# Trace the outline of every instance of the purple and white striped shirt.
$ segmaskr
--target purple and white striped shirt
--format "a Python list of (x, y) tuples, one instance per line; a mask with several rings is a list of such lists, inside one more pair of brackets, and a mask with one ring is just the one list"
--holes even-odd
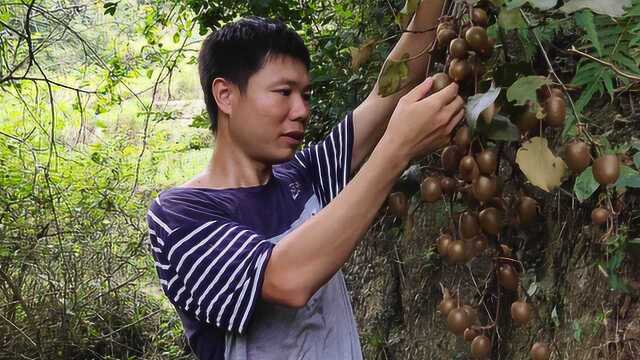
[[(296, 153), (290, 161), (273, 166), (272, 175), (266, 185), (243, 188), (221, 189), (176, 187), (163, 192), (152, 202), (147, 216), (151, 250), (162, 289), (179, 314), (191, 347), (199, 359), (298, 359), (302, 353), (305, 359), (361, 359), (358, 335), (341, 271), (315, 294), (304, 308), (296, 310), (261, 301), (261, 290), (264, 273), (272, 251), (280, 239), (330, 202), (348, 184), (354, 138), (351, 112), (331, 132), (325, 140)], [(298, 340), (309, 336), (323, 339), (318, 342)]]

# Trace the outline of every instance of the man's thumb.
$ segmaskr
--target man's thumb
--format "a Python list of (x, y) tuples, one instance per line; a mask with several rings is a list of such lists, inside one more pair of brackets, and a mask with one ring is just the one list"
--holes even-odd
[(424, 81), (413, 88), (410, 92), (405, 95), (405, 97), (410, 103), (416, 102), (424, 98), (432, 88), (433, 82), (432, 77), (427, 77)]

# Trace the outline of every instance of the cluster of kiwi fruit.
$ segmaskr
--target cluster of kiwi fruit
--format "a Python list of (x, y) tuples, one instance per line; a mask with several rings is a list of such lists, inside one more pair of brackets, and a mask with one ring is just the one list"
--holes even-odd
[[(532, 104), (528, 104), (518, 117), (515, 122), (519, 129), (524, 133), (532, 129), (538, 128), (541, 120), (546, 124), (552, 127), (558, 128), (564, 126), (567, 108), (564, 93), (560, 88), (544, 85), (537, 92), (538, 101), (543, 107), (543, 111), (539, 112), (536, 105)], [(539, 119), (539, 114), (542, 115), (542, 119)]]

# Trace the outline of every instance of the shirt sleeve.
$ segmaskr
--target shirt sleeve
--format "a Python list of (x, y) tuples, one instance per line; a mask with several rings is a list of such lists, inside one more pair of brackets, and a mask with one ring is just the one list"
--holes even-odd
[(323, 207), (333, 200), (346, 185), (350, 178), (351, 166), (354, 138), (354, 133), (352, 117), (352, 112), (349, 112), (341, 122), (336, 125), (325, 139), (317, 144), (310, 146), (295, 154), (295, 159), (299, 168), (311, 179), (315, 193), (318, 197)]
[(241, 334), (245, 331), (260, 297), (265, 270), (274, 245), (262, 236), (247, 227), (221, 217), (205, 222), (195, 222), (182, 225), (174, 229), (170, 228), (163, 219), (162, 207), (152, 206), (147, 215), (151, 246), (162, 289), (173, 305), (197, 320), (212, 324), (221, 329)]

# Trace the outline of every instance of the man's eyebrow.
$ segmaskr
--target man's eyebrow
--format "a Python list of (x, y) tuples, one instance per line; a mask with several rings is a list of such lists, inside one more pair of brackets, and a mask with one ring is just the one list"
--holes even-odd
[[(300, 86), (300, 83), (294, 80), (286, 79), (283, 78), (278, 80), (273, 83), (274, 85), (278, 85), (285, 84), (294, 87)], [(308, 84), (302, 89), (306, 91), (311, 90), (312, 87), (311, 84)]]

